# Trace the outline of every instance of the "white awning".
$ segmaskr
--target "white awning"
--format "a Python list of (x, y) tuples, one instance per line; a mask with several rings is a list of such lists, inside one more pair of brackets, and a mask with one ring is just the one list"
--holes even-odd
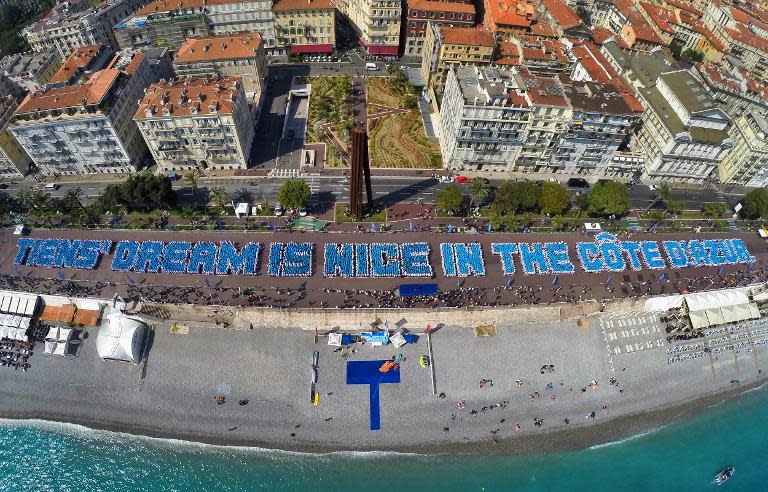
[(685, 295), (685, 303), (688, 309), (689, 318), (694, 329), (752, 319), (759, 317), (759, 311), (755, 305), (751, 303), (745, 291), (740, 289), (730, 289), (718, 291)]
[(141, 320), (120, 314), (111, 315), (101, 326), (97, 338), (97, 349), (99, 356), (103, 359), (111, 359), (127, 361), (137, 364), (141, 361), (144, 340), (147, 327)]

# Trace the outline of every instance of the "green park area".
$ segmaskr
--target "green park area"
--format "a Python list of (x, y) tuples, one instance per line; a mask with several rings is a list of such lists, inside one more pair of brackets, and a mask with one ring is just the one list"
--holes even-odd
[(322, 125), (329, 124), (332, 130), (346, 146), (349, 142), (352, 125), (351, 106), (348, 97), (351, 90), (351, 80), (349, 76), (341, 76), (335, 77), (322, 76), (318, 77), (309, 77), (306, 82), (311, 84), (311, 92), (309, 113), (308, 117), (306, 143), (312, 143), (321, 142), (326, 144), (326, 167), (338, 167), (343, 166), (340, 150), (331, 137), (322, 129)]
[(367, 84), (367, 95), (369, 107), (369, 116), (382, 110), (372, 105), (379, 105), (389, 108), (404, 110), (398, 114), (385, 116), (370, 124), (371, 129), (369, 137), (369, 151), (372, 167), (430, 169), (438, 169), (442, 167), (441, 155), (438, 141), (434, 139), (427, 139), (417, 103), (417, 93), (401, 70), (393, 66), (390, 77), (369, 77)]

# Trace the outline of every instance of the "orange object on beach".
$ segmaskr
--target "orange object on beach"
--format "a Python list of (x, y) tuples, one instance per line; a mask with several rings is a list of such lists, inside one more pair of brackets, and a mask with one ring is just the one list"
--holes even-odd
[(387, 361), (379, 368), (379, 372), (386, 373), (395, 366), (396, 366), (395, 362), (391, 361)]

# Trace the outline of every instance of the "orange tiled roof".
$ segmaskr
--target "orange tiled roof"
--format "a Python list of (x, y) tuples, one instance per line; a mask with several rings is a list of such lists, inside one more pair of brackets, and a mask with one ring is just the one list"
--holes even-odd
[(768, 40), (759, 36), (752, 32), (743, 24), (736, 24), (737, 29), (726, 28), (725, 31), (729, 37), (746, 45), (750, 46), (763, 52), (768, 53)]
[(334, 7), (331, 0), (277, 0), (272, 6), (272, 11), (290, 11), (313, 10), (320, 10), (333, 9)]
[(562, 29), (566, 29), (578, 26), (583, 23), (582, 22), (579, 16), (562, 0), (542, 0), (542, 3), (550, 14), (561, 27)]
[(38, 111), (45, 111), (75, 107), (83, 104), (90, 105), (98, 104), (106, 95), (120, 74), (118, 69), (104, 69), (94, 73), (89, 80), (80, 85), (50, 89), (44, 92), (29, 94), (18, 107), (16, 114), (21, 114)]
[[(209, 80), (201, 79), (186, 78), (152, 84), (147, 90), (134, 115), (134, 120), (148, 119), (147, 112), (151, 112), (150, 118), (162, 118), (165, 110), (169, 111), (171, 117), (188, 116), (195, 114), (203, 115), (232, 113), (235, 107), (233, 99), (237, 95), (240, 77), (214, 77)], [(211, 110), (211, 106), (215, 106), (215, 111)]]
[(596, 45), (588, 42), (583, 42), (574, 46), (572, 50), (573, 55), (577, 58), (588, 74), (593, 81), (606, 84), (612, 84), (622, 96), (629, 107), (635, 112), (642, 112), (643, 108), (639, 101), (628, 87), (623, 79), (614, 69)]
[(599, 26), (592, 29), (592, 39), (596, 44), (602, 45), (606, 41), (614, 36), (613, 32), (606, 28), (601, 26)]
[(662, 40), (659, 38), (639, 11), (639, 7), (630, 0), (613, 0), (613, 4), (623, 13), (627, 16), (629, 23), (632, 27), (636, 38), (641, 41), (647, 42), (653, 44), (663, 44)]
[[(428, 0), (408, 0), (408, 8), (411, 9), (421, 11), (448, 12), (470, 14), (475, 14), (475, 9), (474, 4), (448, 1)], [(300, 2), (304, 0), (296, 0)]]
[(125, 72), (130, 75), (132, 75), (138, 67), (144, 57), (144, 52), (137, 52), (133, 57), (129, 64), (125, 68)]
[(497, 26), (527, 28), (537, 16), (533, 5), (523, 0), (486, 0), (485, 4), (486, 6), (485, 16), (490, 18), (491, 22)]
[(665, 0), (665, 3), (669, 5), (699, 17), (703, 16), (703, 12), (688, 2), (684, 0)]
[(554, 29), (550, 23), (543, 19), (539, 18), (539, 19), (532, 23), (529, 28), (530, 35), (552, 38), (559, 38), (559, 36)]
[(648, 14), (655, 25), (663, 32), (674, 35), (675, 33), (674, 25), (677, 21), (674, 14), (671, 10), (664, 8), (658, 5), (645, 2), (641, 2), (640, 5)]
[(485, 29), (469, 28), (453, 28), (442, 26), (440, 27), (443, 38), (443, 43), (450, 44), (476, 46), (495, 47), (495, 41), (493, 33)]
[(502, 65), (519, 65), (521, 62), (520, 51), (515, 43), (511, 41), (501, 41), (498, 43), (499, 57), (494, 62), (495, 64)]
[(138, 9), (133, 13), (136, 15), (147, 15), (155, 13), (165, 13), (182, 9), (192, 9), (201, 8), (207, 5), (214, 5), (234, 3), (237, 3), (241, 0), (156, 0)]
[(188, 38), (175, 55), (174, 63), (188, 63), (213, 60), (252, 58), (261, 45), (261, 38), (259, 33), (242, 33), (244, 34), (215, 36), (200, 38)]
[(88, 66), (103, 48), (103, 44), (97, 44), (81, 47), (74, 50), (60, 68), (51, 78), (48, 82), (55, 83), (68, 81), (73, 75), (77, 69), (81, 69)]

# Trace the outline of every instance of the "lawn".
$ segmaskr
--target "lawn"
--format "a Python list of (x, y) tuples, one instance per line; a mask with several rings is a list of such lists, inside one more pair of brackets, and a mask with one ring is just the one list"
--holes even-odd
[(359, 221), (346, 215), (346, 213), (351, 206), (347, 203), (337, 203), (335, 207), (335, 221), (338, 223), (359, 222), (366, 223), (386, 223), (386, 208), (383, 207), (377, 212), (374, 215), (365, 217)]
[(343, 78), (349, 77), (309, 77), (306, 82), (311, 84), (312, 90), (307, 125), (307, 134), (306, 139), (308, 143), (325, 141), (319, 129), (319, 124), (329, 122), (334, 123), (334, 129), (343, 139), (343, 135), (339, 132), (339, 128), (341, 121), (338, 117), (347, 116), (352, 112), (349, 103), (345, 101), (341, 104), (342, 111), (334, 111), (336, 107), (335, 103), (332, 103), (329, 109), (328, 101), (334, 101), (334, 86)]
[[(369, 152), (372, 167), (395, 168), (438, 169), (442, 167), (442, 160), (438, 141), (434, 139), (427, 139), (425, 133), (419, 109), (412, 109), (405, 113), (382, 118), (375, 124), (369, 135)], [(403, 97), (394, 91), (390, 83), (392, 79), (387, 77), (372, 77), (367, 80), (367, 95), (369, 104), (376, 104), (403, 109)]]

